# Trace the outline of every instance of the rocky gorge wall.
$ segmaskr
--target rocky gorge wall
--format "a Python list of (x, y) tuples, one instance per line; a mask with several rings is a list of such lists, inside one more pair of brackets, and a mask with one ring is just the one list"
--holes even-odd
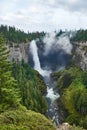
[(73, 58), (74, 63), (78, 66), (83, 70), (86, 70), (87, 72), (87, 40), (86, 42), (82, 42), (78, 43), (78, 42), (73, 43), (74, 47)]
[[(83, 70), (87, 70), (87, 42), (79, 42), (81, 43), (77, 42), (74, 42), (73, 45), (74, 46), (73, 51), (73, 59), (74, 63), (78, 66)], [(10, 51), (9, 60), (13, 61), (11, 60), (13, 60), (17, 62), (19, 62), (23, 59), (27, 64), (29, 60), (29, 46), (30, 42), (27, 43), (22, 43), (20, 44), (14, 43), (12, 47), (9, 47), (8, 45), (8, 47)]]
[(10, 47), (8, 44), (8, 48), (10, 52), (9, 57), (9, 59), (10, 61), (14, 60), (16, 62), (20, 62), (22, 59), (26, 62), (24, 63), (28, 63), (29, 53), (29, 42), (27, 43), (20, 43), (22, 44), (12, 43), (14, 44)]
[[(87, 70), (87, 42), (76, 42), (72, 43), (74, 47), (73, 50), (73, 56), (72, 60), (74, 61), (75, 65), (79, 66), (82, 70)], [(19, 62), (23, 59), (27, 64), (29, 60), (29, 46), (30, 42), (26, 43), (20, 43), (22, 44), (13, 43), (13, 46), (9, 47), (11, 46), (8, 46), (10, 52), (9, 59), (10, 61), (15, 60), (13, 61)]]

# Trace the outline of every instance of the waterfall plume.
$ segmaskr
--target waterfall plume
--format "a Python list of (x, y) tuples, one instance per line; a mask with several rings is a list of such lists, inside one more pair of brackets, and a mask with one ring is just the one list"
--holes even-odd
[(51, 72), (52, 71), (43, 70), (41, 67), (39, 58), (38, 54), (38, 50), (35, 40), (33, 40), (30, 44), (30, 50), (33, 57), (34, 67), (34, 69), (38, 71), (42, 76), (49, 76)]

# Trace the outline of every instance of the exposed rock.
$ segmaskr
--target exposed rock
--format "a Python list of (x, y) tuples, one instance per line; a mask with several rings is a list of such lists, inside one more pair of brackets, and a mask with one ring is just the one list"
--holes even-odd
[(59, 126), (60, 127), (56, 129), (58, 130), (70, 130), (70, 125), (67, 123), (63, 123), (63, 124)]
[(74, 53), (73, 59), (76, 65), (80, 66), (82, 70), (87, 70), (87, 42), (83, 43), (81, 42), (79, 43), (74, 43), (75, 48)]
[(12, 47), (9, 47), (10, 52), (9, 59), (11, 62), (13, 60), (17, 62), (21, 61), (23, 59), (27, 64), (28, 60), (29, 56), (28, 58), (29, 50), (29, 43), (24, 43), (18, 44), (14, 43)]

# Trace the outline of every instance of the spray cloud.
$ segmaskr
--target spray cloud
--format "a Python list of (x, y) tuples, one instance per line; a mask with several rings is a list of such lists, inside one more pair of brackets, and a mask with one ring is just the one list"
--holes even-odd
[(68, 54), (71, 54), (72, 46), (70, 42), (69, 37), (67, 35), (63, 34), (59, 37), (57, 39), (56, 34), (54, 31), (53, 33), (49, 34), (48, 34), (44, 37), (43, 41), (45, 44), (45, 48), (44, 55), (48, 55), (51, 51), (52, 54), (54, 51), (60, 50), (59, 49), (63, 51)]

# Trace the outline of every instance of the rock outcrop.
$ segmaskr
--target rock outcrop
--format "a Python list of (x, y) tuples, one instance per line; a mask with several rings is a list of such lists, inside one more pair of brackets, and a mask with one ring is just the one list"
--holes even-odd
[(75, 43), (74, 44), (75, 48), (74, 49), (74, 54), (73, 59), (76, 65), (78, 66), (83, 70), (87, 70), (87, 42), (83, 42), (77, 43), (79, 42)]
[(59, 126), (60, 127), (56, 129), (58, 130), (70, 130), (70, 125), (67, 123), (63, 123), (63, 124)]
[(29, 43), (24, 43), (18, 44), (14, 43), (13, 46), (9, 47), (8, 47), (10, 51), (9, 59), (10, 61), (14, 60), (15, 62), (19, 62), (23, 59), (27, 64), (28, 60), (29, 56), (28, 57), (29, 51)]

